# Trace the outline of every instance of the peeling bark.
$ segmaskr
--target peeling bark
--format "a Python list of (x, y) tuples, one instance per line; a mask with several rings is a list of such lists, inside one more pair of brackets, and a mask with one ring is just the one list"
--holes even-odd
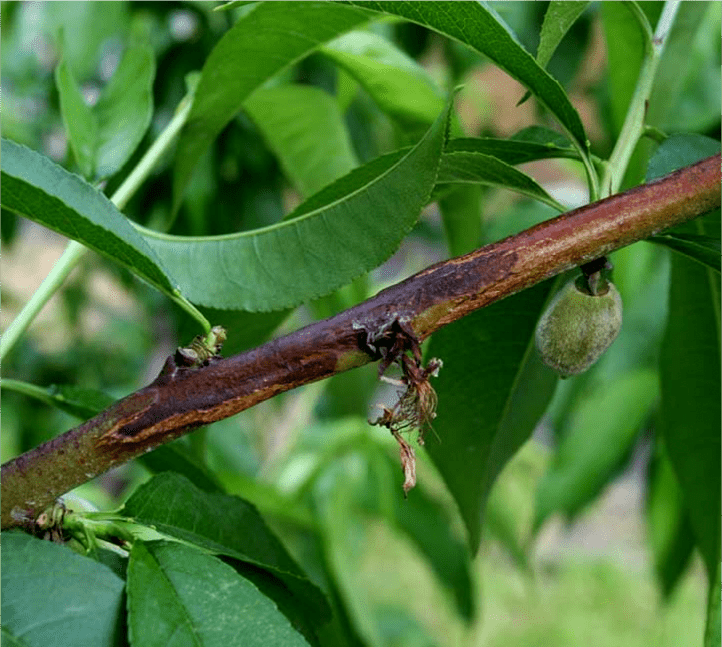
[(173, 356), (152, 384), (122, 399), (96, 417), (2, 466), (2, 528), (7, 528), (41, 512), (60, 495), (120, 463), (202, 426), (235, 414), (277, 394), (383, 358), (376, 344), (397, 320), (410, 328), (419, 341), (471, 312), (563, 272), (717, 208), (720, 204), (720, 158), (719, 154), (653, 182), (575, 210), (463, 256), (438, 263), (350, 309), (244, 353), (198, 366), (178, 366)]

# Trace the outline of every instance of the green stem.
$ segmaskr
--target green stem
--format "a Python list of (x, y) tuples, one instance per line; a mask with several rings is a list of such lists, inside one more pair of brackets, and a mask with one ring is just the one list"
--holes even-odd
[[(50, 299), (60, 288), (68, 276), (89, 250), (77, 241), (70, 241), (64, 252), (51, 271), (18, 315), (8, 327), (0, 341), (0, 359), (4, 358)], [(130, 199), (150, 174), (152, 170), (168, 149), (184, 124), (192, 106), (192, 95), (187, 95), (181, 102), (174, 116), (131, 173), (109, 200), (121, 211)], [(183, 309), (200, 322), (206, 333), (211, 329), (207, 319), (179, 293), (172, 299)]]
[(77, 265), (87, 250), (80, 242), (70, 241), (63, 254), (39, 287), (17, 316), (7, 328), (0, 341), (0, 359), (4, 358), (52, 296), (56, 293), (67, 277)]
[[(672, 26), (679, 7), (679, 0), (669, 0), (664, 6), (653, 37), (645, 32), (647, 44), (637, 83), (625, 120), (602, 181), (602, 198), (617, 193), (633, 153), (639, 140), (645, 133), (645, 119), (647, 103), (650, 97), (657, 68), (662, 56), (667, 36)], [(642, 15), (634, 3), (631, 2), (632, 12), (638, 19), (643, 30), (647, 32), (649, 28), (646, 17), (642, 20)]]
[(208, 319), (189, 301), (179, 292), (176, 288), (170, 298), (175, 303), (186, 312), (200, 324), (205, 334), (206, 335), (210, 334), (211, 329), (211, 325)]
[[(578, 142), (572, 133), (560, 122), (560, 126), (572, 144), (578, 152), (586, 173), (589, 190), (589, 202), (593, 202), (599, 200), (599, 181), (597, 172), (592, 157), (589, 152), (588, 145), (586, 147), (583, 142)], [(553, 208), (557, 208), (555, 204), (550, 204)]]
[(185, 123), (192, 106), (192, 97), (187, 95), (181, 102), (174, 116), (130, 174), (109, 200), (121, 211), (154, 169), (158, 162), (167, 151)]
[(37, 386), (33, 384), (18, 380), (6, 378), (2, 378), (2, 389), (11, 390), (37, 399), (47, 404), (53, 404), (53, 398), (48, 393), (46, 389)]

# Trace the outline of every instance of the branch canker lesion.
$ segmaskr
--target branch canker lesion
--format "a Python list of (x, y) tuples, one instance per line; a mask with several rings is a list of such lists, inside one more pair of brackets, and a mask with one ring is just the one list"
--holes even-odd
[(416, 343), (471, 312), (563, 272), (696, 217), (720, 206), (720, 156), (716, 155), (650, 183), (575, 210), (463, 256), (438, 263), (350, 309), (244, 353), (228, 358), (182, 366), (163, 372), (153, 383), (115, 403), (96, 417), (2, 466), (2, 528), (18, 525), (32, 513), (39, 514), (60, 495), (108, 469), (198, 427), (235, 414), (277, 394), (374, 361), (387, 361), (380, 344), (395, 322), (402, 322)]

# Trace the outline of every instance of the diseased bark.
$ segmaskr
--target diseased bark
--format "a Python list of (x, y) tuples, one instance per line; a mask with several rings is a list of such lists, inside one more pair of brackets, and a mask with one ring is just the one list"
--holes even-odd
[(380, 346), (393, 343), (394, 322), (414, 332), (420, 342), (442, 327), (474, 311), (553, 276), (710, 211), (720, 205), (720, 158), (719, 154), (650, 183), (575, 210), (463, 256), (438, 263), (350, 309), (244, 353), (197, 368), (178, 367), (170, 356), (161, 374), (150, 385), (122, 399), (96, 417), (2, 466), (2, 528), (20, 524), (24, 518), (38, 514), (63, 493), (117, 465), (201, 426), (235, 414), (277, 394), (381, 358)]

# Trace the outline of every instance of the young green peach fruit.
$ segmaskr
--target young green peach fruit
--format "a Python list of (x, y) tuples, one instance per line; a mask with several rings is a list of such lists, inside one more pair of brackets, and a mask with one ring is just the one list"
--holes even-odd
[(607, 349), (618, 335), (622, 321), (622, 305), (621, 298), (616, 288), (609, 280), (605, 292), (596, 296), (584, 291), (582, 280), (569, 282), (555, 295), (538, 322), (535, 338), (537, 349), (544, 363), (555, 369), (563, 378), (586, 371)]

